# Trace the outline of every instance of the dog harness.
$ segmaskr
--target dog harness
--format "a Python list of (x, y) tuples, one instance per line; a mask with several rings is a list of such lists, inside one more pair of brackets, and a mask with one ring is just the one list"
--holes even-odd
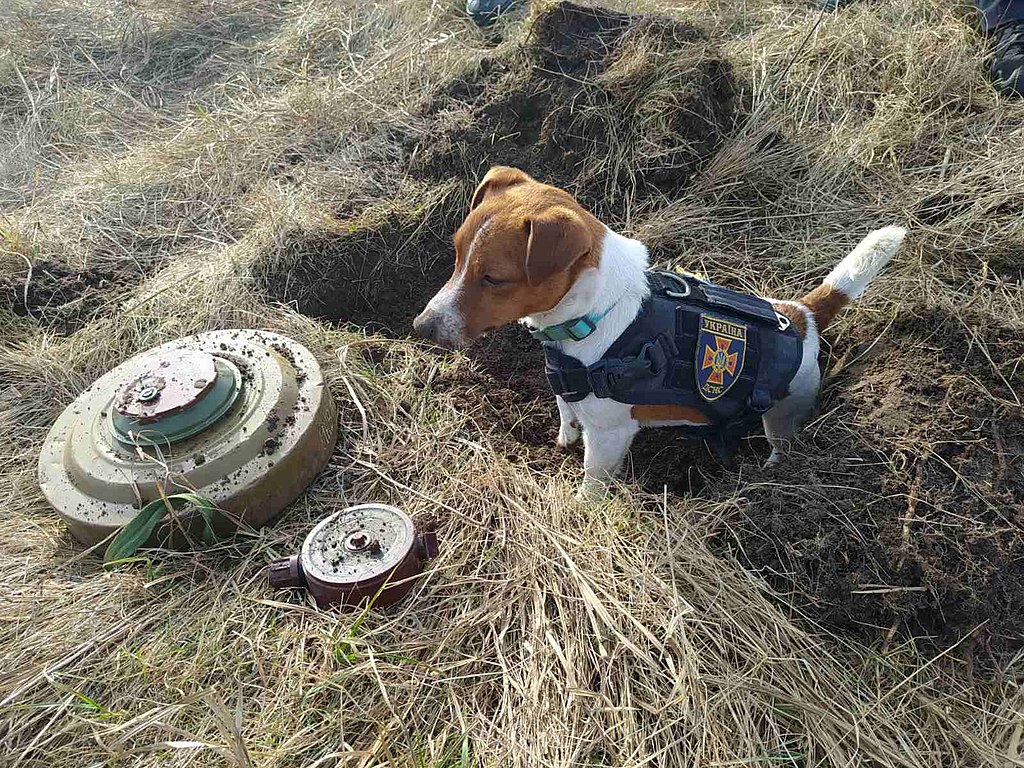
[(697, 279), (658, 269), (647, 272), (651, 292), (634, 320), (595, 364), (588, 366), (561, 351), (555, 342), (589, 337), (600, 318), (581, 317), (553, 327), (533, 330), (533, 335), (543, 340), (547, 378), (555, 394), (571, 403), (592, 395), (628, 404), (665, 404), (693, 406), (708, 417), (708, 425), (684, 427), (694, 437), (732, 439), (755, 432), (762, 415), (785, 395), (802, 359), (802, 338), (786, 316), (776, 312), (769, 302)]

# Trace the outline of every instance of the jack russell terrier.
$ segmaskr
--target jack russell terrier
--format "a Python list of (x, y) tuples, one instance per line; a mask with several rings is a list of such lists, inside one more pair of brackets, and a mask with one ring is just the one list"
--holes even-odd
[(557, 445), (565, 447), (583, 437), (585, 449), (582, 497), (601, 498), (620, 469), (631, 442), (642, 427), (683, 426), (696, 437), (722, 439), (750, 434), (761, 421), (772, 449), (768, 464), (779, 461), (788, 443), (813, 410), (820, 384), (819, 335), (842, 308), (858, 297), (899, 248), (907, 230), (893, 225), (870, 233), (817, 287), (797, 301), (770, 300), (738, 293), (689, 275), (649, 269), (647, 247), (606, 227), (563, 190), (540, 183), (516, 168), (492, 167), (475, 191), (468, 215), (454, 236), (455, 272), (413, 323), (416, 334), (451, 349), (465, 346), (486, 331), (520, 320), (544, 345), (547, 375), (555, 393), (560, 417)]

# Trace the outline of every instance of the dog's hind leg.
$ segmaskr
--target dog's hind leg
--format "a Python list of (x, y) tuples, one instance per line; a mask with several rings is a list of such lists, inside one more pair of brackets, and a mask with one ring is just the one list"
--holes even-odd
[(812, 412), (816, 403), (817, 386), (811, 391), (799, 394), (793, 393), (777, 404), (762, 417), (766, 436), (772, 449), (771, 453), (765, 464), (767, 466), (779, 463), (790, 446), (791, 440), (804, 424)]
[(772, 450), (765, 466), (779, 463), (789, 448), (793, 436), (800, 430), (811, 414), (815, 406), (821, 380), (818, 359), (820, 340), (813, 315), (805, 308), (790, 302), (779, 302), (775, 308), (787, 310), (786, 314), (792, 316), (794, 308), (803, 316), (805, 327), (801, 363), (789, 386), (789, 393), (762, 417), (765, 433)]

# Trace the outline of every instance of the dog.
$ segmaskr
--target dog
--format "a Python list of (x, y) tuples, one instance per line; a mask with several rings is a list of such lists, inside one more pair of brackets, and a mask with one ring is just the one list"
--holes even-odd
[[(841, 309), (859, 297), (897, 251), (907, 231), (896, 225), (873, 231), (831, 271), (820, 285), (795, 302), (741, 295), (691, 276), (650, 272), (647, 248), (640, 242), (612, 231), (561, 189), (538, 182), (519, 169), (501, 166), (490, 169), (474, 192), (468, 214), (454, 236), (455, 262), (454, 273), (413, 322), (415, 334), (450, 349), (464, 347), (488, 330), (518, 321), (544, 342), (548, 378), (555, 389), (560, 421), (557, 443), (562, 448), (584, 440), (584, 476), (580, 496), (602, 498), (620, 470), (631, 443), (641, 427), (682, 426), (704, 437), (728, 430), (750, 433), (761, 422), (772, 451), (767, 463), (777, 463), (814, 408), (820, 384), (819, 336)], [(655, 336), (632, 339), (638, 333)]]

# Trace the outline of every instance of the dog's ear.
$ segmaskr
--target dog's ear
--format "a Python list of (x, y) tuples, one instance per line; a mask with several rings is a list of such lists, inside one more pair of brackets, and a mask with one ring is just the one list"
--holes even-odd
[(591, 251), (594, 245), (591, 233), (579, 214), (566, 207), (554, 206), (527, 220), (528, 240), (525, 267), (528, 285), (537, 285), (558, 272), (563, 271)]
[(495, 166), (490, 169), (478, 186), (475, 192), (470, 205), (470, 210), (474, 209), (489, 195), (523, 182), (531, 180), (529, 176), (519, 169), (503, 166)]

